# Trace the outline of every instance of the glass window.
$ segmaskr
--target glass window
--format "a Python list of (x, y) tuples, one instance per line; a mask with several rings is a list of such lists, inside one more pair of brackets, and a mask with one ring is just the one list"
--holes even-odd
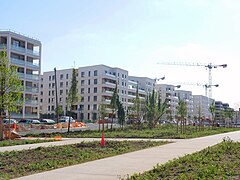
[(81, 88), (81, 94), (84, 94), (84, 88)]
[(97, 76), (98, 75), (98, 71), (96, 70), (94, 70), (94, 76)]
[(88, 71), (88, 75), (90, 78), (91, 74), (91, 71)]
[(63, 87), (63, 82), (60, 82), (60, 87)]
[(88, 93), (90, 93), (90, 88), (88, 88)]
[(97, 87), (94, 87), (94, 93), (97, 93)]
[(81, 85), (84, 85), (85, 80), (81, 80)]
[(94, 79), (94, 84), (97, 84), (98, 83), (97, 79)]
[(93, 110), (97, 110), (97, 104), (94, 104), (93, 106)]
[(88, 96), (88, 102), (90, 102), (90, 96)]
[(94, 96), (94, 101), (97, 101), (97, 96)]
[(66, 79), (68, 79), (68, 74), (66, 74)]
[(49, 76), (49, 81), (51, 81), (51, 76)]
[(63, 75), (62, 73), (60, 76), (60, 80), (62, 80), (64, 76)]
[(85, 76), (85, 72), (81, 72), (81, 77), (84, 77)]

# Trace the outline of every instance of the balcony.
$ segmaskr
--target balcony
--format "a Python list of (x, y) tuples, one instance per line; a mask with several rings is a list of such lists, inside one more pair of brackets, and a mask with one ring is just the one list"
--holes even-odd
[(34, 74), (26, 74), (26, 79), (33, 80), (34, 80), (38, 81), (39, 80), (39, 76)]
[(38, 101), (36, 100), (29, 100), (29, 99), (25, 101), (25, 105), (38, 105)]
[(32, 49), (27, 49), (27, 54), (34, 55), (35, 56), (39, 56), (41, 54), (37, 51), (31, 50)]
[(1, 43), (0, 45), (0, 49), (6, 49), (7, 48), (7, 44)]
[(17, 51), (24, 53), (26, 52), (26, 49), (23, 47), (22, 47), (15, 45), (11, 44), (11, 49)]
[(116, 75), (111, 74), (107, 73), (105, 73), (105, 75), (111, 77), (116, 78)]
[(25, 92), (26, 90), (26, 92), (37, 93), (40, 91), (38, 90), (40, 89), (29, 86), (26, 86)]
[(37, 68), (38, 69), (39, 68), (39, 64), (38, 63), (34, 63), (26, 61), (26, 66), (32, 68)]
[(25, 61), (21, 59), (14, 58), (10, 58), (12, 64), (18, 65), (25, 66)]
[(21, 79), (25, 78), (25, 74), (20, 72), (17, 73)]
[(104, 83), (104, 84), (112, 86), (115, 86), (115, 83), (107, 82)]

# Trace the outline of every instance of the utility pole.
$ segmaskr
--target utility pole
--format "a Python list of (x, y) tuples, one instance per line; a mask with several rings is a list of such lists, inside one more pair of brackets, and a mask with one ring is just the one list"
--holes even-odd
[(58, 110), (59, 112), (58, 105), (58, 100), (57, 91), (58, 93), (57, 88), (57, 79), (56, 72), (56, 68), (54, 68), (55, 82), (55, 88), (56, 94), (55, 92), (56, 106), (56, 113), (57, 123), (59, 123), (59, 117)]

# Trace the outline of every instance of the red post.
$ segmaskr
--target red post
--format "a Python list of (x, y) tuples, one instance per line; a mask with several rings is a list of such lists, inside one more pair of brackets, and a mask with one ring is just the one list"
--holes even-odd
[(105, 145), (104, 136), (104, 132), (102, 132), (102, 137), (100, 145), (102, 147), (106, 146)]

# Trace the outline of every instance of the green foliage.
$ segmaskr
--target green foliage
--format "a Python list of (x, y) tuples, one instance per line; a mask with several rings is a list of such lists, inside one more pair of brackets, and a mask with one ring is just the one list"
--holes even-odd
[(239, 179), (240, 175), (240, 144), (232, 141), (226, 140), (221, 143), (221, 144), (213, 146), (214, 147), (209, 147), (199, 152), (179, 158), (162, 165), (158, 165), (151, 170), (142, 174), (136, 174), (128, 179), (167, 179), (171, 180), (178, 179)]
[(118, 109), (118, 117), (119, 123), (122, 127), (123, 129), (123, 125), (125, 121), (125, 113), (124, 108), (121, 102), (119, 102)]
[(108, 157), (130, 152), (140, 150), (146, 148), (162, 145), (168, 142), (139, 141), (106, 141), (106, 144), (104, 148), (100, 147), (98, 140), (93, 142), (84, 142), (76, 144), (71, 145), (57, 146), (45, 147), (41, 147), (34, 149), (19, 151), (13, 151), (0, 153), (0, 165), (1, 169), (0, 174), (0, 178), (9, 179), (40, 172), (54, 169), (82, 163), (90, 161)]
[(17, 72), (17, 67), (10, 64), (5, 51), (1, 52), (0, 53), (0, 140), (4, 139), (3, 138), (3, 130), (2, 123), (3, 113), (6, 111), (10, 112), (9, 113), (13, 112), (17, 112), (18, 108), (18, 107), (22, 106), (23, 102), (22, 97), (23, 93), (22, 89), (23, 91), (22, 83)]
[(112, 110), (112, 115), (111, 130), (113, 127), (113, 117), (116, 112), (117, 108), (118, 110), (119, 101), (119, 97), (118, 92), (117, 81), (116, 84), (113, 94), (111, 98), (110, 106)]
[(46, 139), (36, 139), (34, 140), (6, 140), (0, 141), (0, 147), (9, 146), (21, 145), (28, 144), (32, 144), (46, 142), (52, 142), (56, 140)]
[(167, 103), (165, 100), (162, 104), (161, 101), (160, 96), (153, 90), (151, 94), (150, 93), (146, 101), (146, 117), (148, 121), (148, 125), (150, 129), (155, 127), (158, 122), (162, 116), (166, 113), (167, 107)]

